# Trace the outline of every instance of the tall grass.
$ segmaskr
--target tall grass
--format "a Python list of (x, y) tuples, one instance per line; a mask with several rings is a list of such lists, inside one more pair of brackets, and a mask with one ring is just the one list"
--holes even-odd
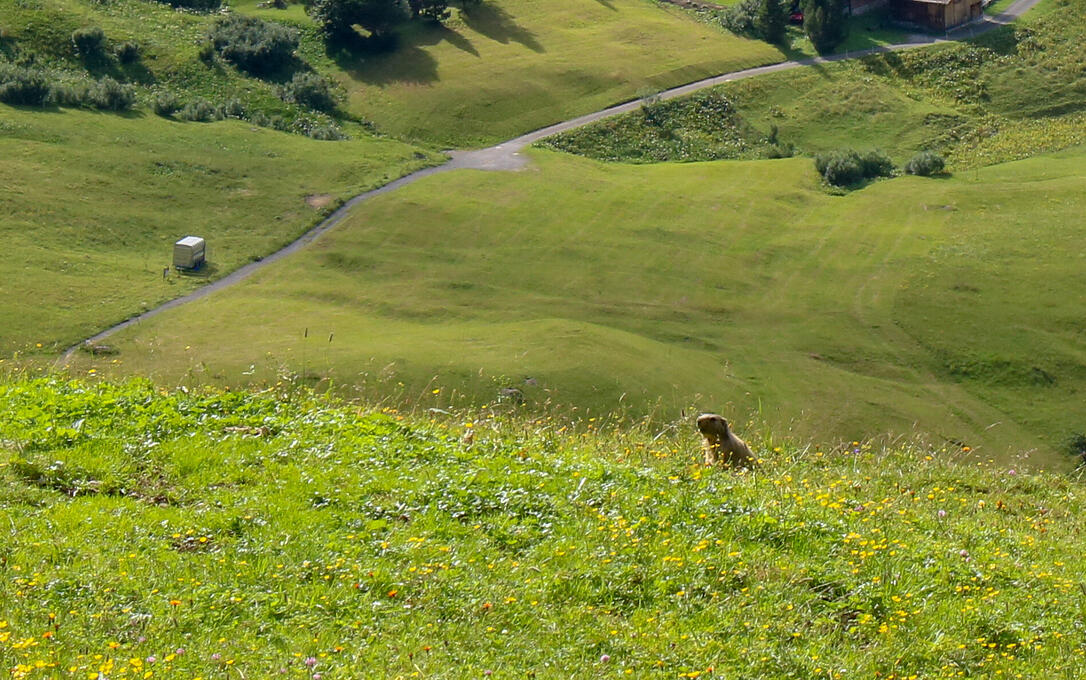
[(955, 451), (855, 441), (842, 447), (749, 439), (763, 462), (750, 474), (703, 467), (687, 420), (672, 435), (592, 423), (572, 432), (544, 417), (528, 420), (481, 411), (417, 416), (327, 400), (288, 385), (263, 393), (163, 392), (144, 381), (93, 384), (10, 377), (0, 384), (0, 515), (6, 528), (0, 532), (0, 660), (14, 677), (268, 677), (691, 677), (1072, 677), (1086, 666), (1079, 636), (1083, 495), (1077, 478), (997, 466)]

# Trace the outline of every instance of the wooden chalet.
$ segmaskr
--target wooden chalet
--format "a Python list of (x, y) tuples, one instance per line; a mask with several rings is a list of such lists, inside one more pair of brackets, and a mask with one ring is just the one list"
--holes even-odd
[(981, 16), (982, 12), (982, 0), (891, 0), (891, 9), (896, 20), (917, 25), (932, 31), (946, 31)]

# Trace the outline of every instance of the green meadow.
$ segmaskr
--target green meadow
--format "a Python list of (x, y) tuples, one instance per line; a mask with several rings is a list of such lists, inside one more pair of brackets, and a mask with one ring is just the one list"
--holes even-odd
[(1082, 185), (1086, 155), (1081, 149), (934, 179), (900, 176), (839, 197), (823, 191), (809, 159), (634, 166), (602, 163), (550, 152), (532, 151), (532, 166), (516, 174), (461, 171), (432, 177), (362, 205), (338, 228), (289, 261), (278, 263), (238, 286), (115, 335), (119, 364), (79, 357), (75, 370), (149, 376), (164, 383), (207, 382), (227, 386), (302, 378), (369, 396), (439, 406), (487, 402), (504, 386), (520, 389), (531, 406), (671, 417), (683, 407), (724, 411), (799, 436), (853, 438), (917, 432), (998, 455), (1033, 450), (1046, 461), (1081, 424), (1081, 411), (1067, 408), (1086, 383), (1081, 343), (1084, 272), (1078, 252), (1084, 236)]
[(1086, 669), (1081, 635), (1081, 538), (1086, 507), (1078, 477), (974, 462), (955, 452), (902, 445), (799, 446), (755, 435), (749, 439), (763, 461), (753, 474), (701, 466), (689, 419), (672, 432), (599, 420), (572, 431), (550, 418), (531, 420), (486, 411), (424, 418), (336, 403), (288, 384), (262, 393), (162, 390), (146, 381), (89, 384), (7, 376), (0, 386), (0, 664), (13, 679), (66, 678), (581, 678), (848, 678), (1079, 677)]
[(369, 56), (335, 55), (340, 81), (348, 94), (348, 107), (389, 133), (402, 138), (456, 148), (484, 146), (652, 91), (739, 69), (784, 60), (782, 51), (761, 41), (743, 39), (698, 22), (671, 6), (637, 0), (505, 0), (472, 5), (468, 10), (454, 10), (454, 17), (442, 26), (410, 26), (401, 32), (399, 48), (389, 54)]
[[(117, 115), (70, 109), (40, 110), (0, 106), (0, 231), (10, 255), (0, 260), (0, 295), (9, 302), (0, 307), (0, 354), (9, 355), (15, 351), (52, 355), (108, 326), (186, 292), (281, 247), (309, 229), (342, 200), (437, 159), (403, 143), (360, 133), (350, 141), (323, 142), (252, 126), (245, 122), (185, 123), (139, 113)], [(162, 268), (171, 264), (173, 242), (190, 233), (208, 238), (212, 266), (195, 276), (162, 276)]]
[(953, 168), (967, 168), (1014, 160), (1085, 143), (1086, 76), (1079, 67), (1086, 20), (1086, 2), (1059, 2), (1057, 11), (1027, 16), (1015, 26), (995, 30), (973, 41), (896, 52), (735, 81), (691, 97), (663, 102), (648, 100), (640, 111), (604, 121), (545, 140), (544, 146), (606, 160), (637, 162), (681, 161), (763, 157), (789, 146), (795, 154), (812, 155), (842, 147), (882, 149), (901, 165), (919, 150), (934, 150), (948, 156)]

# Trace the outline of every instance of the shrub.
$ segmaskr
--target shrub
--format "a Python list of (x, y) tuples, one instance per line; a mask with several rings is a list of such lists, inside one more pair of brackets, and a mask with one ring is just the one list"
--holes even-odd
[(894, 168), (891, 160), (881, 151), (871, 151), (861, 154), (851, 149), (840, 149), (824, 154), (820, 154), (815, 157), (815, 168), (827, 183), (837, 186), (849, 186), (857, 184), (863, 180), (892, 174)]
[(931, 151), (921, 151), (910, 159), (905, 166), (905, 173), (922, 176), (928, 176), (942, 172), (945, 166), (945, 159), (940, 155)]
[(448, 7), (448, 0), (408, 0), (408, 4), (413, 17), (429, 20), (440, 23), (448, 19), (450, 15)]
[(222, 4), (222, 0), (158, 0), (175, 8), (187, 9), (202, 12), (209, 12), (218, 10)]
[(243, 103), (239, 100), (235, 98), (218, 107), (218, 118), (234, 118), (241, 119), (245, 117), (246, 111)]
[(198, 52), (198, 58), (201, 62), (210, 67), (214, 65), (216, 52), (214, 46), (209, 42), (203, 44)]
[(316, 125), (309, 127), (306, 131), (307, 136), (316, 140), (329, 141), (341, 140), (347, 138), (340, 129), (333, 125)]
[(821, 154), (815, 157), (816, 169), (826, 182), (838, 186), (846, 186), (858, 183), (864, 178), (862, 161), (858, 153), (852, 150), (838, 150), (825, 154)]
[(883, 152), (879, 150), (871, 150), (861, 155), (861, 161), (864, 177), (869, 178), (891, 176), (894, 171), (894, 166), (892, 160)]
[(197, 122), (206, 122), (216, 119), (216, 109), (211, 103), (204, 99), (199, 98), (188, 102), (180, 110), (178, 115), (182, 120)]
[(48, 103), (60, 106), (74, 107), (77, 106), (83, 106), (86, 100), (86, 86), (80, 87), (67, 84), (53, 84), (50, 89)]
[(75, 30), (71, 36), (71, 40), (78, 55), (85, 60), (102, 59), (105, 55), (106, 36), (100, 27), (88, 27)]
[(85, 103), (98, 109), (117, 111), (125, 111), (131, 109), (135, 102), (135, 92), (132, 86), (121, 83), (107, 76), (89, 86), (86, 91)]
[(1064, 447), (1069, 455), (1080, 457), (1086, 462), (1086, 433), (1079, 432), (1071, 435), (1067, 440)]
[(789, 142), (782, 143), (778, 142), (767, 146), (765, 152), (765, 157), (769, 159), (791, 158), (795, 153), (795, 148), (793, 144)]
[(718, 16), (718, 20), (722, 27), (735, 34), (753, 37), (759, 37), (759, 17), (762, 3), (758, 0), (742, 0), (742, 1), (723, 10)]
[(174, 95), (168, 92), (157, 93), (152, 101), (152, 108), (155, 114), (162, 116), (169, 116), (181, 109), (182, 105), (181, 101)]
[(335, 98), (327, 81), (318, 75), (313, 73), (300, 72), (295, 74), (292, 80), (281, 91), (282, 98), (286, 101), (295, 103), (315, 110), (329, 112), (335, 108), (336, 103)]
[(279, 71), (290, 62), (298, 45), (298, 31), (276, 23), (264, 21), (254, 17), (239, 15), (232, 15), (216, 21), (209, 35), (210, 42), (216, 52), (225, 60), (245, 71), (255, 75), (265, 75)]
[(140, 57), (140, 48), (136, 43), (126, 42), (116, 48), (115, 55), (121, 64), (130, 64), (136, 62)]
[(51, 92), (50, 84), (45, 73), (38, 69), (12, 66), (0, 64), (0, 101), (8, 104), (41, 106), (47, 103)]

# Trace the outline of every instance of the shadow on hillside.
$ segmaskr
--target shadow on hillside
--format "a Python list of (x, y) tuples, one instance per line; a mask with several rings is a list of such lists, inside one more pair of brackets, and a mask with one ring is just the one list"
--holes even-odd
[(536, 52), (541, 53), (545, 51), (532, 32), (518, 25), (508, 13), (499, 6), (490, 3), (471, 5), (470, 10), (466, 7), (461, 15), (466, 25), (470, 28), (491, 39), (504, 44), (511, 42), (516, 42)]
[(614, 5), (608, 0), (595, 0), (600, 4), (609, 9), (615, 11), (617, 11)]
[(352, 79), (375, 85), (385, 85), (399, 82), (424, 84), (438, 80), (436, 60), (424, 50), (420, 49), (412, 39), (413, 35), (397, 36), (395, 49), (379, 50), (369, 49), (363, 44), (348, 46), (339, 45), (328, 50), (328, 54)]
[(459, 33), (441, 24), (433, 23), (414, 31), (411, 35), (401, 36), (401, 42), (409, 42), (412, 46), (435, 45), (444, 41), (456, 48), (479, 58), (479, 53), (468, 39)]

